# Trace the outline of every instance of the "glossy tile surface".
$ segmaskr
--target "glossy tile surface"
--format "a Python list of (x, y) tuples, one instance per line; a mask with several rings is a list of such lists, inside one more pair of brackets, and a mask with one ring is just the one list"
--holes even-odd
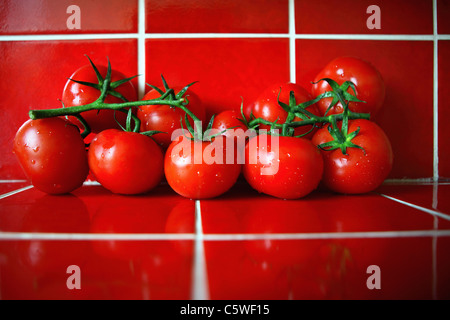
[[(108, 241), (100, 240), (87, 241), (83, 240), (70, 241), (46, 240), (29, 240), (11, 241), (0, 241), (0, 253), (1, 287), (2, 299), (52, 299), (61, 300), (82, 299), (107, 300), (116, 299), (140, 299), (190, 299), (192, 257), (191, 253), (183, 252), (177, 249), (176, 243), (169, 241), (120, 241), (113, 247)], [(73, 271), (68, 272), (68, 266), (77, 265), (81, 273), (81, 289), (68, 289), (67, 282)], [(131, 249), (139, 248), (143, 251), (138, 255)]]
[(236, 0), (221, 1), (201, 0), (187, 0), (183, 1), (171, 0), (162, 1), (152, 0), (146, 0), (146, 31), (150, 33), (288, 33), (288, 0), (282, 0), (244, 1)]
[(265, 88), (274, 82), (289, 82), (289, 41), (284, 39), (166, 39), (161, 40), (149, 39), (146, 43), (146, 50), (150, 58), (146, 64), (146, 82), (161, 87), (161, 73), (171, 86), (184, 86), (195, 81), (199, 81), (192, 86), (192, 90), (199, 96), (210, 116), (223, 110), (232, 109), (240, 109), (242, 97), (245, 105), (252, 103)]
[(438, 128), (439, 146), (442, 148), (439, 148), (439, 174), (441, 177), (448, 178), (450, 177), (450, 151), (446, 146), (450, 140), (450, 128), (447, 124), (447, 120), (450, 115), (450, 111), (448, 107), (448, 102), (450, 98), (450, 93), (448, 89), (450, 84), (450, 41), (438, 41), (438, 79), (439, 83), (438, 90), (438, 107), (439, 121)]
[(437, 5), (437, 21), (438, 33), (443, 34), (450, 34), (450, 1), (446, 0), (438, 0), (436, 1)]
[(4, 0), (0, 5), (0, 34), (44, 34), (63, 33), (67, 34), (76, 33), (98, 33), (137, 32), (137, 1), (133, 0), (102, 0), (98, 1), (80, 0), (75, 2), (70, 0), (39, 0), (33, 1), (21, 0), (17, 1), (11, 0)]
[(450, 214), (450, 184), (435, 184), (413, 185), (403, 185), (387, 184), (376, 190), (381, 194), (396, 198), (397, 199), (412, 203), (431, 210), (435, 210), (446, 214)]
[[(447, 184), (439, 184), (435, 193), (426, 185), (384, 185), (374, 193), (360, 196), (341, 196), (320, 189), (302, 200), (286, 201), (260, 195), (241, 181), (224, 196), (211, 200), (194, 201), (177, 196), (164, 184), (149, 194), (131, 197), (114, 195), (99, 185), (86, 185), (67, 196), (48, 196), (32, 188), (0, 199), (0, 291), (4, 299), (262, 299), (449, 299), (450, 285), (448, 251), (450, 247), (450, 221)], [(68, 289), (67, 282), (73, 271), (66, 269), (74, 265), (81, 269), (81, 289)], [(381, 289), (370, 289), (367, 284), (374, 271), (371, 266), (377, 266)], [(430, 196), (439, 205), (430, 207)], [(389, 195), (401, 202), (380, 195)]]
[[(371, 119), (378, 123), (390, 139), (394, 155), (394, 163), (390, 178), (428, 178), (433, 176), (433, 42), (416, 41), (324, 40), (297, 40), (296, 47), (296, 74), (298, 83), (309, 89), (316, 76), (326, 64), (338, 56), (355, 56), (366, 60), (373, 64), (381, 73), (386, 86), (386, 94), (385, 101), (379, 113)], [(420, 90), (410, 90), (417, 86), (418, 80), (420, 84)], [(410, 52), (416, 52), (412, 56)]]
[[(295, 0), (296, 26), (296, 33), (319, 34), (433, 34), (433, 10), (431, 1), (417, 1), (413, 3), (407, 0), (389, 0), (375, 1), (365, 0), (361, 1), (343, 0), (319, 1)], [(377, 22), (378, 19), (379, 21), (375, 29), (371, 26)], [(370, 7), (374, 5), (378, 6), (376, 8)]]

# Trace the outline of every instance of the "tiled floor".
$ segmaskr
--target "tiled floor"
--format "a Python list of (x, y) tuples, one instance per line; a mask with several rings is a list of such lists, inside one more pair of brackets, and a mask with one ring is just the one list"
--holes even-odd
[[(99, 185), (87, 184), (70, 195), (56, 196), (46, 195), (22, 182), (0, 183), (0, 299), (450, 299), (450, 293), (450, 197), (450, 184), (385, 184), (374, 193), (357, 196), (342, 196), (319, 190), (301, 200), (285, 201), (258, 194), (242, 182), (222, 197), (211, 200), (194, 201), (177, 196), (166, 184), (146, 196), (120, 196), (112, 194)], [(67, 267), (78, 266), (81, 289), (69, 289), (67, 285), (72, 273)], [(380, 284), (380, 289), (368, 289), (368, 283)], [(373, 274), (369, 266), (378, 266), (378, 270)]]

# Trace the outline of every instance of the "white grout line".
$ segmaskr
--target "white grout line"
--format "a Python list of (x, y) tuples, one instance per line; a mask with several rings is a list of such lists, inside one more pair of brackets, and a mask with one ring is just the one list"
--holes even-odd
[(296, 33), (295, 26), (295, 5), (294, 0), (289, 0), (289, 53), (290, 59), (289, 57), (290, 73), (290, 82), (295, 83), (296, 83), (296, 44), (295, 31)]
[(433, 64), (433, 177), (436, 182), (439, 178), (439, 168), (438, 133), (438, 76), (438, 56), (437, 23), (437, 5), (436, 0), (433, 0)]
[(3, 199), (16, 194), (30, 189), (34, 187), (31, 185), (28, 186), (24, 187), (7, 193), (0, 195), (0, 199)]
[(185, 233), (180, 234), (158, 233), (81, 233), (60, 233), (38, 232), (8, 232), (0, 231), (0, 240), (62, 240), (77, 241), (96, 240), (100, 241), (105, 240), (132, 241), (176, 240), (194, 240), (196, 235)]
[(394, 201), (421, 211), (428, 213), (432, 215), (437, 216), (445, 220), (446, 220), (450, 221), (450, 215), (443, 213), (413, 204), (396, 198), (383, 194), (381, 194), (377, 193), (381, 196)]
[(202, 225), (201, 208), (199, 200), (196, 200), (195, 203), (195, 242), (193, 264), (192, 270), (191, 289), (191, 300), (209, 300), (209, 291), (208, 280), (205, 256), (204, 245), (203, 241), (204, 237)]
[(145, 0), (139, 0), (138, 17), (138, 74), (140, 75), (138, 78), (138, 99), (142, 99), (145, 93), (146, 86), (145, 82), (146, 60), (145, 34), (146, 20), (145, 22), (146, 17), (145, 12)]
[(295, 39), (326, 40), (376, 40), (399, 41), (425, 41), (444, 40), (450, 40), (450, 35), (445, 34), (431, 35), (419, 35), (397, 34), (399, 35), (383, 34), (376, 35), (370, 34), (305, 34), (277, 33), (143, 33), (139, 31), (138, 33), (114, 33), (110, 34), (106, 33), (80, 34), (62, 34), (20, 35), (0, 35), (0, 42), (5, 41), (37, 41), (92, 40), (125, 39), (138, 39), (143, 36), (146, 39), (193, 39), (197, 38), (201, 39), (218, 38), (288, 38), (295, 37)]
[(100, 34), (53, 34), (31, 35), (12, 35), (0, 36), (0, 41), (36, 41), (75, 40), (96, 40), (103, 39), (101, 40), (116, 39), (128, 39), (137, 38), (139, 34), (133, 33), (119, 33), (109, 34), (104, 33)]
[(142, 241), (185, 240), (199, 240), (200, 246), (195, 245), (192, 284), (196, 283), (197, 288), (193, 288), (192, 296), (201, 299), (209, 299), (208, 294), (208, 286), (203, 241), (241, 241), (264, 240), (315, 240), (338, 239), (392, 238), (419, 237), (450, 237), (450, 230), (432, 230), (381, 231), (339, 232), (295, 233), (229, 234), (204, 234), (200, 237), (196, 234), (168, 234), (164, 233), (158, 234), (120, 234), (80, 233), (50, 233), (28, 232), (4, 232), (0, 231), (0, 240), (15, 240), (20, 241), (43, 240), (100, 241), (107, 240), (130, 241), (138, 240)]

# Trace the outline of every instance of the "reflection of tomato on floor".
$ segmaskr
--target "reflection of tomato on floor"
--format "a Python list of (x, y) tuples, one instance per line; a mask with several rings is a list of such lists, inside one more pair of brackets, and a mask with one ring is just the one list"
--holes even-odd
[[(249, 206), (249, 211), (244, 215), (243, 220), (244, 229), (246, 233), (259, 234), (278, 234), (321, 232), (322, 228), (317, 208), (307, 202), (286, 201), (275, 199), (266, 199), (269, 201), (260, 201)], [(315, 253), (317, 249), (317, 241), (313, 240), (306, 240), (262, 239), (263, 240), (254, 240), (246, 242), (246, 247), (251, 257), (258, 261), (282, 266), (284, 268), (289, 268), (306, 263)]]
[[(23, 219), (23, 225), (19, 231), (24, 232), (79, 233), (87, 233), (89, 230), (90, 218), (86, 207), (81, 199), (70, 194), (57, 196), (45, 195), (32, 204)], [(86, 253), (90, 248), (89, 243), (85, 241), (45, 240), (18, 241), (17, 246), (22, 263), (29, 268), (29, 271), (37, 276), (56, 273), (65, 273), (67, 266), (74, 264), (82, 265), (86, 257)]]
[[(93, 215), (92, 220), (91, 229), (91, 233), (124, 234), (164, 233), (164, 229), (170, 208), (169, 204), (163, 201), (156, 200), (150, 197), (142, 196), (123, 196), (110, 194), (103, 203)], [(135, 260), (158, 251), (158, 244), (152, 241), (126, 240), (104, 240), (100, 241), (93, 241), (94, 249), (99, 253), (105, 256), (128, 260), (129, 259)]]

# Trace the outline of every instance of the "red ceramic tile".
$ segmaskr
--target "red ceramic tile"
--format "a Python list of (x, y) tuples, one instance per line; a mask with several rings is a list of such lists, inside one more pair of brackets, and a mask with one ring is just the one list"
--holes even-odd
[(27, 181), (20, 181), (16, 182), (4, 182), (0, 183), (0, 197), (10, 192), (12, 192), (22, 188), (30, 185), (31, 184)]
[[(66, 0), (13, 1), (13, 0), (2, 1), (0, 8), (0, 19), (2, 23), (0, 27), (0, 34), (30, 34), (75, 33), (116, 33), (137, 32), (137, 1), (133, 0), (121, 1), (123, 0), (104, 0), (98, 1), (80, 0), (76, 1)], [(72, 5), (78, 6), (78, 8), (72, 9)], [(79, 20), (79, 24), (75, 23)]]
[(146, 31), (152, 33), (288, 33), (288, 0), (265, 0), (256, 2), (235, 0), (223, 1), (195, 0), (180, 1), (172, 0), (166, 1), (146, 0)]
[[(443, 270), (450, 262), (444, 250), (449, 248), (448, 240), (444, 237), (436, 240), (442, 247), (437, 253), (433, 253), (433, 240), (429, 238), (332, 239), (292, 241), (289, 245), (292, 253), (277, 251), (277, 247), (260, 247), (253, 241), (235, 241), (231, 247), (221, 255), (208, 256), (208, 249), (213, 252), (226, 244), (217, 241), (205, 242), (210, 293), (211, 299), (378, 299), (447, 299), (450, 286), (449, 278)], [(369, 266), (378, 266), (380, 289), (369, 289), (367, 282), (373, 283), (370, 278), (373, 274)], [(438, 261), (435, 270), (430, 266), (433, 259)]]
[(450, 1), (446, 0), (438, 0), (436, 1), (437, 5), (437, 18), (438, 28), (437, 32), (440, 34), (450, 34)]
[(287, 82), (289, 78), (289, 44), (287, 39), (179, 39), (175, 40), (148, 40), (146, 44), (147, 55), (146, 72), (146, 82), (156, 86), (162, 87), (160, 75), (162, 74), (171, 86), (183, 86), (194, 81), (199, 81), (192, 86), (192, 90), (200, 97), (210, 115), (226, 109), (239, 109), (243, 98), (245, 104), (251, 103), (258, 96), (261, 91), (274, 82)]
[(194, 202), (176, 195), (167, 185), (163, 185), (145, 195), (135, 196), (127, 196), (115, 195), (100, 186), (83, 186), (72, 194), (57, 196), (47, 195), (34, 188), (0, 200), (0, 231), (21, 232), (79, 233), (114, 234), (165, 233), (194, 233)]
[(434, 210), (446, 214), (450, 217), (450, 185), (446, 184), (431, 185), (407, 185), (385, 184), (376, 191), (383, 194), (400, 200), (432, 210)]
[[(407, 0), (380, 0), (376, 2), (368, 0), (361, 1), (343, 0), (314, 1), (300, 0), (296, 0), (295, 5), (296, 33), (319, 34), (433, 34), (433, 20), (432, 1), (417, 1), (413, 3)], [(380, 28), (375, 28), (369, 29), (368, 24), (373, 26), (374, 9), (367, 9), (373, 5), (378, 6), (379, 14)]]
[[(382, 197), (374, 193), (354, 196), (345, 196), (327, 192), (323, 190), (317, 190), (301, 200), (281, 200), (253, 192), (245, 184), (241, 186), (236, 186), (228, 193), (221, 198), (201, 201), (201, 209), (204, 234), (275, 234), (357, 232), (399, 231), (420, 230), (434, 230), (434, 217), (429, 214)], [(450, 229), (450, 223), (441, 218), (440, 229)], [(267, 240), (276, 246), (285, 240)], [(261, 244), (266, 240), (260, 240)]]
[(128, 76), (137, 75), (137, 40), (97, 40), (93, 41), (50, 41), (0, 42), (0, 54), (2, 58), (2, 64), (0, 70), (0, 91), (11, 93), (0, 96), (0, 107), (2, 115), (0, 122), (2, 132), (0, 140), (0, 179), (23, 179), (24, 175), (15, 157), (12, 153), (12, 142), (16, 132), (19, 128), (28, 118), (28, 110), (33, 109), (55, 108), (59, 107), (63, 89), (68, 77), (76, 70), (82, 66), (89, 63), (85, 55), (89, 55), (97, 65), (106, 65), (108, 56), (113, 67)]
[[(102, 240), (88, 241), (23, 240), (19, 241), (0, 241), (0, 287), (3, 299), (7, 300), (26, 299), (41, 300), (50, 299), (54, 300), (91, 299), (125, 300), (130, 299), (137, 300), (184, 299), (190, 299), (192, 258), (191, 254), (183, 253), (174, 249), (172, 241), (123, 241), (129, 245), (127, 249), (137, 247), (143, 249), (139, 256), (132, 256), (133, 251), (124, 251), (121, 246), (111, 247)], [(69, 289), (66, 282), (74, 283), (73, 278), (69, 279), (74, 273), (67, 268), (74, 265), (79, 268), (80, 289)]]
[(450, 276), (448, 272), (450, 265), (450, 261), (447, 259), (448, 255), (448, 249), (450, 245), (450, 237), (439, 237), (436, 242), (436, 255), (438, 263), (436, 267), (436, 275), (437, 283), (435, 292), (436, 292), (435, 296), (439, 299), (449, 299), (450, 295), (450, 291), (448, 285), (450, 282)]
[(394, 155), (394, 166), (389, 178), (427, 178), (433, 176), (433, 43), (429, 41), (363, 41), (341, 40), (297, 40), (296, 53), (296, 62), (297, 82), (309, 89), (316, 75), (329, 62), (339, 56), (356, 56), (371, 62), (380, 72), (386, 84), (386, 96), (384, 104), (380, 112), (372, 120), (376, 121), (387, 134), (392, 144)]
[(450, 94), (448, 89), (450, 85), (450, 41), (439, 41), (438, 44), (438, 114), (439, 120), (438, 127), (439, 141), (438, 139), (439, 153), (439, 177), (450, 178), (450, 150), (446, 147), (450, 140), (450, 128), (447, 123), (446, 119), (450, 118), (450, 112), (447, 106), (450, 98)]

